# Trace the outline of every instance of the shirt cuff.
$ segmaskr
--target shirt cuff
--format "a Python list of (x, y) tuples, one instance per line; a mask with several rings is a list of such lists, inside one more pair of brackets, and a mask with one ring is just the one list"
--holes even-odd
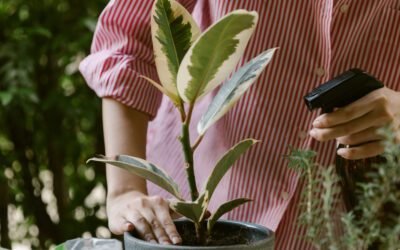
[(90, 88), (94, 90), (99, 97), (108, 97), (118, 101), (127, 106), (149, 115), (151, 120), (154, 118), (160, 105), (162, 97), (162, 93), (146, 80), (138, 76), (142, 75), (146, 76), (158, 82), (157, 72), (155, 66), (136, 59), (130, 55), (120, 55), (110, 54), (103, 51), (90, 55), (81, 62), (79, 69)]

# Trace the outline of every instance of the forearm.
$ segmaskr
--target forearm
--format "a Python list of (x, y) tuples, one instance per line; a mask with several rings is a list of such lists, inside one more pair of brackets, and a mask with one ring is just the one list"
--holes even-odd
[[(103, 124), (105, 148), (106, 155), (111, 156), (119, 154), (124, 154), (131, 155), (136, 157), (145, 158), (146, 154), (146, 138), (149, 116), (126, 106), (112, 99), (104, 98), (102, 102), (103, 110)], [(145, 180), (122, 169), (107, 164), (107, 178), (108, 196), (115, 196), (119, 194), (134, 190), (144, 193), (147, 193), (146, 184)]]

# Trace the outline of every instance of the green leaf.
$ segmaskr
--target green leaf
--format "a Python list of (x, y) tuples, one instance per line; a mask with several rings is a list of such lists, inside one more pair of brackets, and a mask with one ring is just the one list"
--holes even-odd
[(66, 243), (62, 243), (62, 244), (56, 246), (55, 249), (56, 250), (67, 250)]
[(2, 106), (6, 106), (11, 102), (13, 98), (13, 94), (10, 92), (0, 92), (0, 101), (2, 105)]
[(193, 42), (200, 35), (200, 30), (190, 14), (184, 7), (174, 0), (156, 0), (152, 10), (151, 26), (153, 46), (155, 57), (155, 61), (160, 81), (166, 91), (167, 95), (171, 98), (174, 103), (179, 103), (180, 97), (179, 99), (176, 83), (177, 75), (180, 63)]
[(185, 217), (194, 222), (200, 222), (203, 218), (207, 210), (207, 206), (208, 202), (204, 202), (205, 195), (201, 195), (195, 202), (190, 201), (186, 202), (187, 201), (170, 201), (170, 208), (179, 214)]
[(178, 186), (171, 177), (167, 174), (161, 169), (153, 164), (146, 161), (142, 159), (130, 156), (124, 155), (117, 155), (113, 160), (104, 156), (95, 157), (88, 160), (87, 163), (92, 161), (106, 163), (126, 170), (131, 173), (139, 176), (145, 179), (150, 181), (167, 191), (173, 195), (177, 198), (181, 200), (183, 199), (180, 194)]
[(317, 152), (310, 150), (296, 149), (298, 148), (289, 147), (290, 151), (289, 155), (284, 156), (288, 159), (288, 167), (300, 173), (314, 166), (313, 160), (316, 156)]
[(3, 151), (3, 152), (7, 152), (12, 151), (15, 147), (14, 143), (5, 136), (2, 134), (0, 134), (0, 152)]
[(224, 84), (223, 85), (213, 100), (205, 114), (202, 117), (197, 127), (198, 132), (200, 135), (204, 134), (206, 130), (226, 113), (230, 110), (233, 106), (252, 84), (257, 80), (259, 76), (271, 60), (276, 48), (274, 48), (263, 52), (255, 58), (239, 69), (231, 78), (231, 79)]
[(207, 201), (210, 200), (212, 195), (220, 181), (236, 160), (246, 151), (253, 145), (258, 142), (253, 139), (247, 139), (240, 142), (230, 149), (217, 163), (215, 167), (209, 177), (207, 181), (206, 185), (204, 189), (205, 196)]
[(246, 198), (240, 198), (238, 199), (232, 200), (221, 205), (215, 212), (208, 220), (207, 227), (208, 232), (210, 232), (217, 221), (221, 216), (239, 206), (253, 200)]
[(31, 28), (26, 31), (36, 35), (42, 36), (46, 38), (51, 39), (53, 37), (52, 32), (48, 29), (44, 27), (39, 26), (35, 26)]
[(94, 33), (97, 25), (97, 19), (93, 18), (90, 18), (88, 17), (82, 20), (82, 21), (84, 25), (89, 31), (93, 33), (93, 31)]
[(240, 59), (251, 36), (254, 30), (258, 17), (257, 12), (250, 12), (243, 10), (238, 10), (232, 12), (221, 19), (213, 25), (199, 37), (186, 54), (180, 66), (177, 79), (178, 89), (181, 98), (186, 102), (194, 103), (199, 98), (219, 85), (222, 81), (226, 79), (233, 70)]

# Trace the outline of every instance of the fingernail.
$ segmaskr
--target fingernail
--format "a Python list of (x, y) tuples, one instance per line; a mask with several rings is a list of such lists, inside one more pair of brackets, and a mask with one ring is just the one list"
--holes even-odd
[(173, 237), (172, 240), (173, 244), (180, 244), (181, 243), (181, 239), (178, 237)]
[(162, 241), (161, 244), (164, 245), (171, 245), (171, 242), (167, 241)]
[(127, 224), (126, 229), (127, 227), (127, 231), (130, 231), (128, 232), (133, 231), (134, 228), (132, 224)]
[(155, 244), (159, 243), (155, 240), (153, 239), (148, 242)]

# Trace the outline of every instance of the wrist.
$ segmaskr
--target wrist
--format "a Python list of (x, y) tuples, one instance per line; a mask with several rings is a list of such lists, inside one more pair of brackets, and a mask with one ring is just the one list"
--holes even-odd
[(116, 198), (129, 193), (134, 196), (146, 196), (147, 194), (147, 189), (146, 187), (142, 188), (139, 188), (135, 186), (121, 186), (119, 187), (111, 187), (113, 188), (108, 187), (107, 198), (107, 200), (115, 199)]

